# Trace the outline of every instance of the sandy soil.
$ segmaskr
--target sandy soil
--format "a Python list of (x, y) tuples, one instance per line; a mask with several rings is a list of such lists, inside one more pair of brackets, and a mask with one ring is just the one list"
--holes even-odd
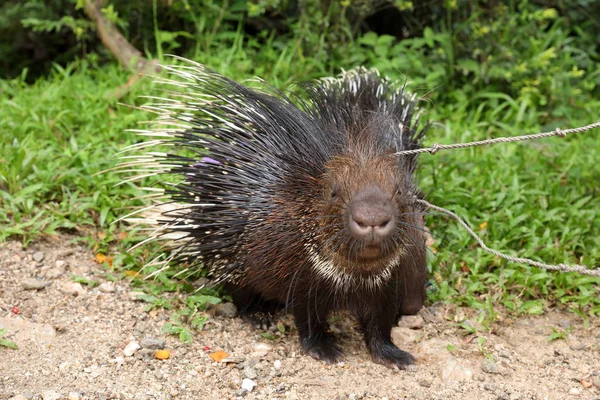
[[(93, 253), (63, 237), (50, 242), (31, 245), (24, 251), (16, 241), (0, 245), (0, 328), (9, 329), (4, 338), (12, 340), (20, 347), (17, 351), (0, 346), (0, 399), (113, 399), (228, 399), (232, 398), (267, 399), (600, 399), (600, 320), (586, 324), (574, 314), (549, 312), (542, 316), (515, 320), (505, 317), (495, 325), (493, 331), (468, 336), (452, 319), (457, 315), (471, 316), (472, 311), (437, 305), (400, 324), (393, 332), (395, 343), (417, 357), (419, 364), (407, 371), (395, 371), (371, 362), (352, 321), (338, 317), (331, 328), (340, 339), (346, 356), (344, 361), (335, 365), (327, 365), (302, 354), (294, 331), (277, 340), (268, 340), (238, 318), (213, 317), (204, 330), (196, 335), (192, 344), (180, 344), (177, 337), (161, 334), (161, 327), (170, 315), (164, 310), (145, 312), (146, 304), (135, 300), (134, 290), (124, 281), (109, 283), (102, 277), (103, 267), (95, 262)], [(169, 360), (157, 360), (148, 338), (160, 339), (156, 345), (171, 351)], [(98, 280), (103, 284), (91, 288), (73, 283), (72, 274)], [(220, 350), (229, 353), (232, 363), (215, 362), (209, 355)], [(548, 340), (553, 328), (562, 331), (571, 327), (566, 340)], [(123, 351), (129, 343), (143, 341), (144, 347), (127, 357)], [(282, 321), (292, 324), (290, 317), (281, 315)], [(24, 289), (36, 285), (45, 286), (40, 289)], [(254, 384), (251, 392), (241, 388)]]

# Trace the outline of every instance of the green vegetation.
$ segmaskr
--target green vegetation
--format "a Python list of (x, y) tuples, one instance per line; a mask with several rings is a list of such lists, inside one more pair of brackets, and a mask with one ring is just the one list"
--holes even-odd
[[(409, 88), (423, 97), (426, 118), (439, 122), (430, 132), (426, 143), (452, 143), (581, 126), (600, 120), (600, 26), (592, 16), (600, 13), (596, 2), (578, 1), (580, 13), (519, 1), (508, 6), (495, 2), (470, 7), (456, 0), (426, 11), (406, 1), (393, 2), (408, 29), (407, 38), (380, 32), (365, 22), (366, 10), (350, 8), (349, 2), (332, 1), (327, 9), (312, 1), (294, 14), (285, 1), (188, 1), (169, 8), (167, 1), (150, 2), (142, 24), (135, 25), (130, 2), (114, 2), (104, 10), (145, 54), (171, 63), (162, 54), (175, 53), (193, 58), (237, 81), (257, 75), (278, 87), (360, 65), (379, 68), (383, 74), (409, 82)], [(109, 170), (118, 162), (117, 151), (139, 139), (125, 130), (153, 117), (132, 107), (146, 101), (138, 96), (153, 92), (151, 80), (139, 80), (119, 102), (112, 94), (129, 80), (131, 73), (114, 64), (94, 39), (93, 25), (86, 23), (76, 1), (48, 2), (66, 4), (72, 20), (42, 7), (40, 1), (11, 2), (13, 17), (23, 16), (22, 8), (28, 4), (40, 12), (15, 29), (14, 20), (0, 20), (0, 31), (30, 29), (75, 37), (71, 59), (53, 58), (42, 71), (27, 68), (18, 73), (2, 63), (0, 86), (0, 240), (16, 239), (25, 243), (66, 232), (76, 234), (96, 251), (115, 254), (115, 271), (136, 270), (152, 257), (147, 248), (126, 255), (124, 250), (141, 239), (115, 220), (143, 201), (134, 184), (117, 185), (121, 177)], [(552, 263), (600, 265), (600, 195), (599, 130), (567, 137), (421, 155), (420, 185), (431, 203), (453, 210), (472, 224), (491, 247), (512, 254)], [(540, 314), (548, 307), (567, 308), (585, 317), (600, 315), (600, 280), (577, 274), (554, 273), (503, 261), (478, 249), (465, 231), (448, 218), (431, 213), (427, 220), (436, 240), (431, 258), (432, 280), (431, 300), (451, 301), (480, 310), (479, 323), (485, 325), (496, 318), (494, 307), (500, 305), (517, 314)], [(174, 277), (175, 271), (165, 271), (152, 285), (134, 277), (133, 283), (147, 291), (150, 306), (172, 306), (159, 298), (161, 292), (192, 292), (193, 288)], [(189, 335), (180, 320), (200, 317), (194, 313), (214, 301), (214, 293), (186, 304), (168, 328), (185, 338)], [(0, 44), (0, 58), (15, 57), (13, 65), (33, 65)], [(285, 29), (271, 29), (267, 23), (279, 18)], [(152, 3), (169, 11), (164, 13), (152, 9)]]
[(8, 332), (7, 329), (0, 329), (0, 347), (4, 347), (16, 350), (18, 349), (18, 347), (15, 343), (11, 341), (6, 339), (2, 339), (2, 335), (3, 336)]

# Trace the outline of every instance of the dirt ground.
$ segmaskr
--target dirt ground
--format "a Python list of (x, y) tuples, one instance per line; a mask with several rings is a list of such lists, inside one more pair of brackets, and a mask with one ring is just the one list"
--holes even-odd
[[(83, 247), (71, 244), (66, 237), (55, 241), (30, 245), (25, 251), (16, 241), (0, 245), (0, 327), (9, 330), (3, 338), (17, 343), (18, 351), (0, 346), (0, 399), (235, 399), (508, 399), (600, 399), (600, 320), (587, 325), (576, 315), (554, 312), (542, 316), (512, 320), (505, 316), (490, 332), (468, 335), (451, 318), (458, 311), (446, 306), (436, 305), (401, 323), (393, 332), (394, 342), (417, 357), (418, 363), (407, 371), (396, 371), (371, 362), (352, 321), (346, 318), (337, 319), (332, 326), (345, 352), (345, 360), (335, 365), (327, 365), (301, 354), (295, 331), (276, 341), (266, 339), (239, 318), (214, 317), (191, 344), (181, 344), (175, 336), (161, 334), (161, 327), (170, 315), (168, 311), (145, 312), (146, 304), (135, 300), (134, 289), (124, 281), (108, 282), (100, 274), (104, 268), (94, 261), (94, 255)], [(72, 274), (98, 280), (102, 284), (92, 287), (73, 283)], [(216, 362), (209, 356), (219, 350), (229, 353), (229, 363)], [(554, 329), (560, 332), (571, 329), (565, 340), (548, 340)], [(170, 358), (163, 360), (155, 358), (155, 348), (170, 350)], [(468, 318), (470, 310), (457, 310)], [(290, 317), (281, 317), (291, 323)]]

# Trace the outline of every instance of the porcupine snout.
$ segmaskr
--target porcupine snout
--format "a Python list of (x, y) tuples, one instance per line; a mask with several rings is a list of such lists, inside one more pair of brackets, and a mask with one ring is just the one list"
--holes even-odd
[(376, 246), (380, 244), (393, 234), (396, 225), (394, 208), (391, 199), (383, 191), (376, 187), (369, 187), (363, 189), (354, 196), (348, 208), (348, 215), (347, 222), (349, 230), (356, 239), (363, 241), (367, 245)]

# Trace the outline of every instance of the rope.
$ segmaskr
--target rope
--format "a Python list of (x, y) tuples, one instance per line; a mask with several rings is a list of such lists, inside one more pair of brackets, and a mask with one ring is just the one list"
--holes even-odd
[(472, 147), (492, 144), (514, 142), (518, 141), (539, 139), (547, 137), (556, 136), (563, 138), (568, 134), (585, 132), (595, 128), (600, 127), (600, 121), (583, 127), (562, 130), (558, 128), (550, 132), (510, 137), (504, 137), (464, 143), (448, 144), (447, 145), (435, 143), (430, 147), (400, 151), (394, 154), (397, 155), (406, 155), (417, 154), (427, 152), (431, 154), (435, 154), (440, 150), (447, 150)]
[(600, 269), (593, 270), (583, 265), (574, 265), (570, 266), (565, 264), (552, 265), (539, 262), (526, 258), (514, 257), (504, 254), (488, 247), (478, 235), (470, 228), (466, 222), (457, 215), (451, 211), (434, 205), (422, 199), (415, 199), (415, 201), (432, 209), (446, 214), (456, 220), (477, 242), (485, 251), (489, 253), (509, 261), (517, 263), (527, 264), (544, 269), (567, 272), (576, 272), (583, 274), (600, 277)]

